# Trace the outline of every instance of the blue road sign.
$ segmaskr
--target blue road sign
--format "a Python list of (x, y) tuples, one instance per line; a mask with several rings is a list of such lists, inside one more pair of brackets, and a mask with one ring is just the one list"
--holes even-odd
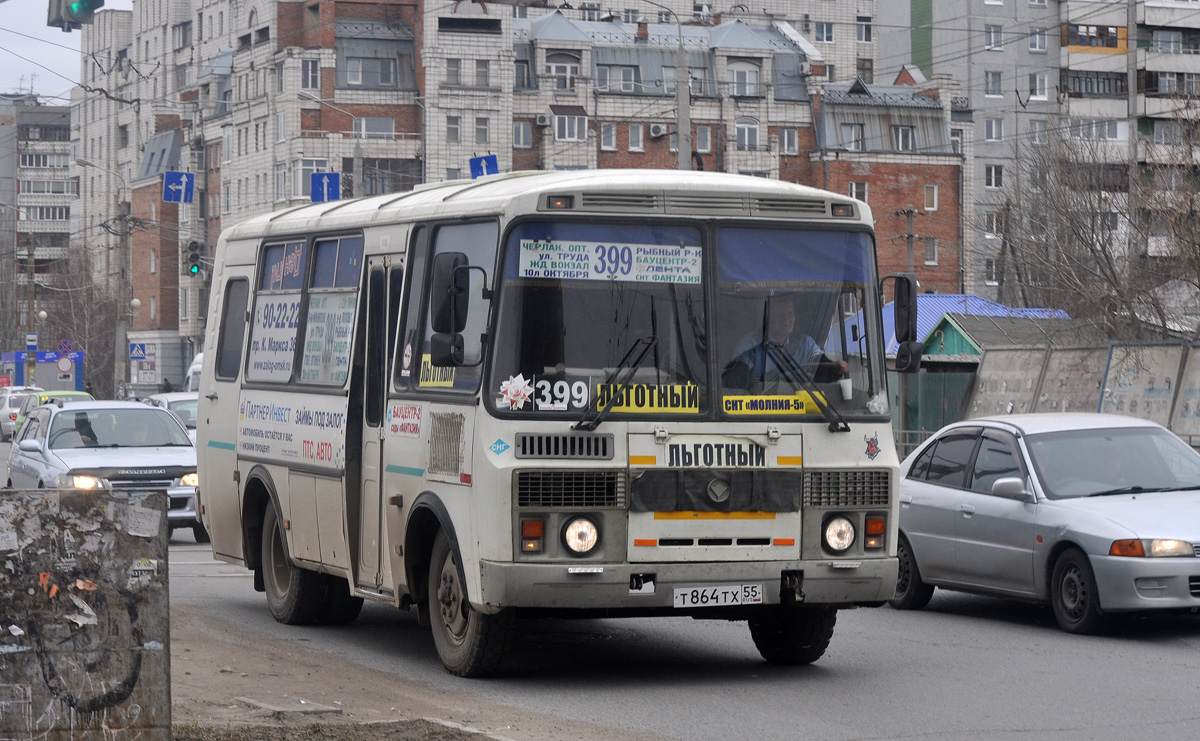
[(340, 199), (341, 190), (340, 181), (340, 173), (332, 172), (315, 172), (310, 174), (311, 180), (311, 202), (316, 203)]
[(144, 360), (146, 357), (146, 343), (130, 343), (129, 348), (129, 355), (131, 360)]
[(27, 352), (37, 352), (38, 336), (34, 331), (33, 333), (26, 333), (26, 346)]
[(166, 171), (164, 174), (162, 198), (164, 202), (192, 203), (193, 199), (194, 173), (184, 172)]
[(494, 174), (498, 174), (498, 163), (497, 156), (493, 154), (484, 156), (471, 158), (469, 161), (471, 173), (473, 179), (486, 175)]

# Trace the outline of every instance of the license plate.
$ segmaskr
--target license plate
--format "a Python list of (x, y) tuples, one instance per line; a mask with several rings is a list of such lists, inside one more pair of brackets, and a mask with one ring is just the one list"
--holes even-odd
[(753, 584), (719, 585), (706, 585), (690, 587), (679, 587), (674, 590), (674, 608), (711, 607), (750, 604), (760, 604), (763, 600), (763, 586), (760, 582)]

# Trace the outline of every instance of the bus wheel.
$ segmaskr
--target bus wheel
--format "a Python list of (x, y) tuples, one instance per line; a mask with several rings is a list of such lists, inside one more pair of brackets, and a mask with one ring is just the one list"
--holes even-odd
[(769, 663), (787, 665), (805, 665), (813, 663), (821, 657), (827, 648), (834, 631), (837, 613), (837, 608), (827, 607), (823, 608), (778, 608), (749, 620), (749, 626), (752, 638), (762, 657)]
[(294, 566), (287, 557), (284, 537), (273, 506), (268, 505), (265, 512), (262, 539), (262, 563), (265, 591), (269, 608), (276, 620), (285, 624), (298, 625), (312, 624), (317, 621), (326, 597), (327, 579), (321, 574)]
[(428, 583), (428, 596), (433, 637), (440, 659), (447, 670), (456, 676), (471, 677), (485, 676), (493, 672), (511, 644), (515, 634), (515, 615), (510, 609), (494, 614), (484, 614), (472, 609), (467, 601), (465, 585), (461, 582), (457, 556), (443, 530), (438, 532), (433, 545)]
[(328, 583), (327, 594), (318, 620), (321, 625), (349, 625), (355, 621), (363, 608), (364, 600), (351, 594), (347, 580), (341, 577), (331, 575), (327, 577)]

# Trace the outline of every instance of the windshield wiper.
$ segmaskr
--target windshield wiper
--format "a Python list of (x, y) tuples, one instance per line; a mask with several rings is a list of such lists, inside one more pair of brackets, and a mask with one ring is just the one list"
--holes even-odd
[[(570, 428), (574, 430), (594, 431), (621, 398), (630, 381), (650, 350), (657, 345), (658, 338), (654, 335), (637, 339), (605, 380), (604, 387), (610, 387), (618, 374), (623, 373), (604, 408), (595, 410), (593, 419), (588, 418), (593, 415), (593, 411), (589, 406), (577, 423)], [(631, 361), (631, 357), (640, 348), (640, 352)]]
[(812, 400), (822, 412), (829, 424), (829, 431), (834, 432), (850, 432), (850, 427), (842, 415), (833, 407), (825, 403), (822, 395), (817, 389), (814, 380), (803, 368), (785, 349), (782, 344), (768, 340), (764, 342), (764, 348), (773, 360), (783, 376), (795, 386), (799, 385), (808, 391)]
[(1133, 493), (1140, 493), (1159, 492), (1175, 490), (1167, 487), (1145, 487), (1138, 485), (1122, 487), (1094, 492), (1085, 496), (1090, 497), (1117, 495)]

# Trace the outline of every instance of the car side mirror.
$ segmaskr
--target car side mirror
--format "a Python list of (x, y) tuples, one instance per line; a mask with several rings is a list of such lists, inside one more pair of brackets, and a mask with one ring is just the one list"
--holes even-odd
[(1024, 500), (1027, 493), (1024, 480), (1018, 477), (1003, 477), (994, 482), (992, 488), (992, 494), (1006, 498), (1018, 500)]
[(18, 441), (18, 449), (24, 452), (35, 453), (41, 453), (43, 450), (43, 446), (39, 440), (29, 438)]

